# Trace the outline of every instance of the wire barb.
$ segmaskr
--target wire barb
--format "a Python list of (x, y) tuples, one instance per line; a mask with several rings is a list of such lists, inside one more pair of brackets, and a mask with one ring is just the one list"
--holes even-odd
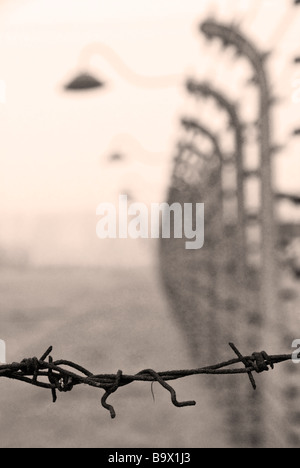
[(249, 378), (250, 381), (254, 390), (257, 388), (255, 380), (250, 369), (249, 363), (246, 358), (243, 357), (243, 356), (233, 343), (229, 343), (229, 345), (239, 358), (242, 363), (244, 364), (248, 374)]
[[(120, 370), (115, 374), (94, 374), (76, 363), (64, 360), (54, 361), (50, 354), (53, 350), (50, 346), (40, 359), (35, 357), (23, 360), (19, 363), (0, 365), (0, 378), (3, 377), (19, 381), (42, 388), (51, 390), (53, 403), (57, 402), (57, 392), (70, 392), (77, 385), (88, 385), (105, 391), (101, 399), (101, 404), (110, 414), (113, 420), (116, 416), (115, 408), (107, 402), (110, 395), (114, 393), (121, 387), (126, 386), (134, 382), (150, 382), (153, 386), (153, 382), (157, 382), (170, 393), (172, 404), (178, 408), (197, 405), (195, 401), (178, 401), (175, 389), (167, 382), (195, 375), (230, 375), (247, 374), (254, 390), (257, 388), (253, 373), (259, 374), (274, 369), (274, 365), (292, 360), (292, 354), (270, 356), (264, 351), (244, 357), (234, 344), (230, 342), (230, 346), (238, 358), (210, 366), (196, 369), (157, 372), (152, 369), (145, 369), (134, 375), (126, 375)], [(243, 363), (241, 368), (231, 367)]]

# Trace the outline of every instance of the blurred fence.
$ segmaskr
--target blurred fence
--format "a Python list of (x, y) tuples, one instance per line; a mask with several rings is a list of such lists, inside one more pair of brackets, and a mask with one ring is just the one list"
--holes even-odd
[[(187, 81), (187, 92), (195, 98), (215, 101), (219, 112), (226, 113), (229, 129), (233, 136), (234, 146), (229, 154), (223, 152), (220, 137), (211, 131), (209, 122), (186, 118), (181, 122), (186, 132), (178, 145), (169, 193), (168, 203), (194, 203), (201, 202), (205, 204), (205, 247), (200, 251), (185, 251), (183, 241), (175, 239), (161, 241), (161, 269), (163, 281), (179, 325), (183, 331), (195, 358), (200, 356), (209, 361), (224, 340), (237, 342), (252, 348), (291, 346), (299, 325), (297, 284), (288, 275), (280, 250), (283, 242), (289, 243), (292, 238), (287, 226), (281, 226), (274, 214), (276, 198), (273, 187), (272, 158), (278, 148), (272, 140), (273, 101), (266, 63), (269, 54), (262, 53), (237, 27), (228, 26), (209, 20), (201, 25), (200, 30), (208, 40), (220, 39), (225, 48), (231, 47), (250, 64), (253, 75), (249, 77), (249, 83), (257, 89), (259, 115), (255, 124), (257, 135), (258, 165), (249, 171), (245, 163), (245, 153), (247, 146), (247, 135), (252, 124), (242, 121), (238, 108), (221, 92), (206, 82), (198, 82), (194, 79)], [(295, 365), (264, 382), (262, 391), (250, 398), (244, 382), (240, 381), (234, 388), (229, 384), (221, 388), (226, 394), (226, 407), (229, 431), (232, 445), (256, 447), (277, 446), (287, 447), (300, 445), (300, 414), (297, 408), (300, 395), (295, 382)], [(245, 186), (249, 179), (257, 181), (259, 205), (255, 210), (250, 211), (245, 200)], [(210, 388), (217, 398), (218, 388), (214, 382), (209, 381)]]

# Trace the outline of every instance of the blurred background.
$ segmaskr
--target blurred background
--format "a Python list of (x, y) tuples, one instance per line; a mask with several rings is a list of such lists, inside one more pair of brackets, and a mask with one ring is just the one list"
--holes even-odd
[[(232, 340), (247, 354), (265, 347), (273, 354), (290, 352), (293, 339), (299, 338), (298, 314), (300, 258), (299, 117), (300, 94), (299, 43), (300, 5), (292, 0), (202, 0), (103, 1), (87, 0), (1, 0), (0, 5), (0, 116), (1, 120), (0, 165), (1, 222), (0, 239), (1, 339), (6, 341), (8, 362), (43, 353), (49, 345), (54, 345), (54, 357), (74, 360), (95, 372), (136, 372), (149, 367), (159, 370), (199, 367), (233, 357), (227, 343)], [(179, 399), (196, 399), (197, 408), (176, 409), (162, 390), (155, 385), (155, 404), (147, 383), (133, 386), (118, 391), (113, 398), (118, 418), (112, 422), (102, 409), (98, 393), (86, 388), (62, 396), (54, 407), (47, 393), (13, 382), (0, 382), (1, 447), (177, 447), (298, 446), (300, 442), (299, 384), (295, 365), (286, 364), (284, 369), (260, 377), (258, 396), (252, 401), (252, 390), (245, 378), (196, 377), (176, 383)], [(99, 240), (96, 235), (96, 207), (103, 202), (117, 203), (119, 194), (127, 194), (131, 202), (198, 202), (206, 204), (206, 243), (200, 252), (187, 252), (178, 240)], [(212, 40), (218, 33), (212, 24), (229, 27), (222, 42)], [(242, 40), (233, 48), (236, 32), (256, 50), (254, 60)], [(265, 135), (266, 122), (270, 125), (272, 135)], [(267, 77), (267, 86), (262, 88), (262, 73)], [(253, 78), (253, 60), (259, 62)], [(272, 52), (266, 59), (260, 58), (264, 52)]]

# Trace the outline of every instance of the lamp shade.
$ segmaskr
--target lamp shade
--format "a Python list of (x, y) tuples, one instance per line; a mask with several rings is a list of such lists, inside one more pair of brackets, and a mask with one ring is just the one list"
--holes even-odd
[(86, 91), (102, 87), (104, 86), (104, 83), (100, 81), (89, 73), (82, 73), (78, 75), (74, 78), (74, 79), (65, 85), (65, 90), (68, 91)]
[(109, 160), (111, 162), (116, 162), (123, 161), (124, 158), (122, 154), (118, 153), (113, 153), (115, 154), (110, 155)]

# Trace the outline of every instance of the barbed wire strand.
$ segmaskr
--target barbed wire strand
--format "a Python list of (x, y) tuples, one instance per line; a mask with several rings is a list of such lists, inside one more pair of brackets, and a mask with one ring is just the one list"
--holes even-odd
[[(274, 365), (292, 360), (293, 355), (269, 355), (264, 351), (244, 357), (233, 343), (229, 343), (237, 358), (214, 365), (196, 369), (157, 372), (152, 369), (145, 369), (134, 375), (126, 375), (120, 370), (115, 374), (93, 374), (82, 366), (67, 360), (60, 360), (54, 361), (50, 355), (53, 349), (51, 345), (39, 360), (35, 357), (23, 360), (19, 363), (5, 364), (0, 366), (0, 377), (20, 381), (38, 387), (51, 390), (53, 403), (57, 401), (57, 392), (69, 392), (76, 386), (82, 384), (105, 390), (100, 403), (110, 414), (113, 420), (116, 416), (115, 410), (107, 401), (110, 395), (114, 393), (121, 387), (126, 386), (134, 382), (141, 381), (153, 383), (157, 382), (170, 393), (172, 404), (177, 407), (196, 406), (196, 401), (178, 401), (175, 389), (166, 381), (172, 381), (195, 375), (230, 375), (247, 374), (254, 390), (257, 388), (253, 373), (260, 373), (274, 369)], [(243, 368), (232, 368), (238, 364), (243, 364)], [(40, 379), (48, 379), (46, 381)]]

